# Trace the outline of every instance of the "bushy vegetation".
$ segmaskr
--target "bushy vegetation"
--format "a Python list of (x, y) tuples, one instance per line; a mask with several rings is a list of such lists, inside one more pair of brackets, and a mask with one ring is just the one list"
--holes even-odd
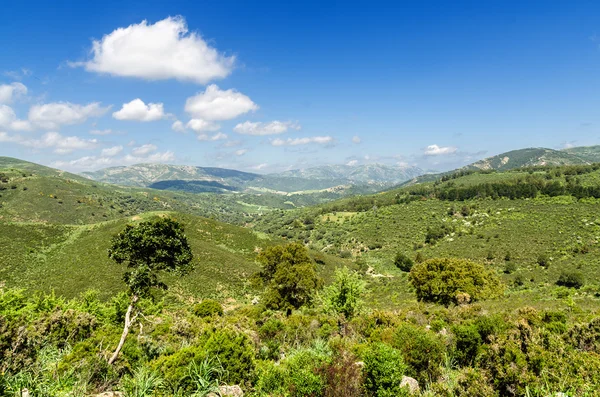
[(415, 289), (418, 301), (439, 303), (445, 305), (452, 303), (458, 304), (482, 300), (498, 296), (503, 290), (500, 280), (491, 272), (480, 265), (471, 261), (456, 259), (445, 258), (441, 259), (430, 259), (413, 267), (410, 273), (410, 282)]
[[(205, 395), (226, 384), (240, 386), (248, 396), (400, 396), (409, 392), (400, 385), (410, 376), (418, 381), (422, 396), (505, 396), (594, 395), (600, 380), (600, 321), (597, 317), (600, 282), (598, 202), (593, 193), (600, 180), (598, 165), (572, 167), (540, 167), (504, 172), (467, 171), (432, 182), (370, 196), (360, 196), (310, 208), (260, 212), (239, 202), (248, 212), (231, 212), (229, 198), (218, 199), (167, 192), (152, 197), (151, 190), (114, 189), (70, 175), (45, 174), (46, 170), (1, 170), (0, 261), (0, 395), (15, 395), (27, 387), (32, 395), (86, 395), (115, 389), (129, 396)], [(172, 240), (167, 251), (198, 261), (184, 279), (149, 265), (167, 259), (164, 252), (147, 255), (160, 239), (160, 230), (171, 230), (176, 238), (177, 227), (152, 229), (142, 254), (111, 261), (107, 256), (113, 235), (170, 219), (185, 228), (189, 250)], [(109, 366), (110, 355), (118, 344), (135, 291), (139, 296), (130, 315), (131, 325), (119, 357)], [(218, 213), (245, 228), (197, 216)], [(125, 242), (144, 242), (143, 234), (128, 233)], [(128, 207), (126, 194), (136, 198)], [(120, 245), (122, 253), (133, 244)], [(38, 212), (29, 203), (41, 204)], [(100, 290), (84, 292), (92, 285)]]

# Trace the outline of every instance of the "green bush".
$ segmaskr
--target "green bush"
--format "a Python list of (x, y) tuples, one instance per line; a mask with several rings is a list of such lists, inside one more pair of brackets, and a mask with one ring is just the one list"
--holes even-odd
[(540, 254), (537, 258), (537, 264), (543, 267), (548, 268), (550, 264), (550, 260), (548, 256), (545, 254)]
[(323, 290), (323, 300), (325, 308), (328, 312), (338, 313), (349, 319), (355, 315), (361, 308), (363, 303), (362, 296), (364, 293), (366, 283), (362, 279), (359, 274), (344, 267), (345, 268), (336, 269), (334, 282)]
[(492, 273), (479, 264), (467, 260), (446, 258), (437, 258), (428, 260), (413, 267), (409, 276), (409, 281), (415, 289), (418, 300), (428, 302), (439, 303), (445, 305), (452, 303), (461, 303), (486, 299), (502, 295), (503, 287), (498, 278)]
[(407, 372), (407, 367), (403, 359), (401, 352), (388, 345), (381, 343), (373, 343), (365, 352), (363, 358), (364, 366), (363, 370), (364, 376), (364, 386), (369, 395), (379, 397), (389, 397), (402, 395), (404, 391), (400, 389), (400, 385), (402, 378)]
[(479, 351), (480, 346), (482, 342), (480, 334), (476, 325), (472, 324), (468, 325), (458, 325), (452, 328), (455, 339), (455, 346), (454, 357), (460, 366), (468, 366), (472, 365)]
[(557, 285), (566, 287), (580, 289), (584, 284), (584, 277), (582, 273), (577, 271), (562, 271), (556, 283)]
[(394, 265), (399, 269), (402, 271), (406, 272), (410, 272), (414, 264), (413, 260), (405, 254), (404, 253), (398, 252), (395, 257), (394, 261)]
[(250, 340), (245, 334), (227, 329), (222, 329), (214, 331), (204, 346), (204, 350), (207, 357), (211, 358), (216, 357), (221, 364), (225, 372), (223, 380), (232, 383), (240, 383), (248, 381), (252, 378), (255, 366), (254, 360), (255, 352)]
[(286, 370), (285, 377), (285, 387), (290, 397), (316, 396), (322, 396), (326, 386), (326, 381), (321, 371), (322, 367), (328, 364), (332, 354), (324, 344), (318, 345), (316, 347), (301, 349), (294, 351), (288, 356), (283, 364)]
[(440, 364), (442, 363), (446, 349), (444, 344), (440, 337), (433, 332), (412, 325), (407, 323), (403, 323), (395, 330), (392, 342), (392, 346), (399, 350), (408, 366), (408, 374), (414, 377), (421, 382), (437, 378), (440, 373)]
[(223, 309), (220, 303), (214, 300), (209, 299), (205, 299), (200, 303), (194, 306), (193, 312), (196, 316), (204, 318), (208, 317), (212, 317), (215, 315), (219, 316), (223, 316)]

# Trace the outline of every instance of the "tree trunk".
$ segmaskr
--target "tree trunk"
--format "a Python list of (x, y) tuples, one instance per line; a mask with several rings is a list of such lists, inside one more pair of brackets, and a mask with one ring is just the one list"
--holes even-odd
[(130, 328), (136, 316), (132, 319), (131, 315), (135, 305), (138, 300), (138, 295), (133, 295), (130, 305), (128, 307), (125, 317), (125, 322), (123, 332), (119, 343), (116, 349), (111, 357), (108, 361), (109, 366), (110, 364), (111, 366), (118, 356), (124, 344)]

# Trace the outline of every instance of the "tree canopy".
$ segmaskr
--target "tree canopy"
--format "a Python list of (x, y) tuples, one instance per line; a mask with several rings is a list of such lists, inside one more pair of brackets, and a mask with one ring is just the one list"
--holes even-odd
[(503, 291), (503, 287), (497, 276), (480, 264), (463, 259), (445, 258), (435, 258), (415, 265), (411, 270), (409, 277), (410, 282), (415, 289), (418, 301), (438, 303), (445, 305), (452, 303), (464, 303), (486, 299), (500, 295)]
[(293, 243), (283, 246), (275, 246), (267, 248), (259, 254), (257, 260), (262, 266), (261, 271), (257, 274), (259, 282), (263, 284), (266, 288), (263, 299), (266, 306), (273, 309), (290, 311), (298, 308), (312, 301), (314, 291), (322, 286), (322, 281), (317, 273), (315, 264), (309, 256), (306, 248), (301, 243)]

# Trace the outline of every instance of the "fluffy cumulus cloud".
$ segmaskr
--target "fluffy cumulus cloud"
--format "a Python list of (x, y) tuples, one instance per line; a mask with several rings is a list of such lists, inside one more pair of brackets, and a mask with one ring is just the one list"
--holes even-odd
[(22, 131), (26, 131), (32, 129), (31, 123), (26, 120), (22, 120), (18, 119), (13, 109), (9, 106), (0, 104), (0, 128), (5, 128), (13, 130)]
[(185, 132), (185, 127), (182, 121), (177, 120), (172, 124), (171, 128), (173, 131), (180, 132)]
[(209, 131), (217, 131), (220, 127), (219, 125), (213, 122), (208, 121), (201, 119), (192, 119), (186, 124), (186, 128), (192, 129), (192, 130), (196, 132)]
[(119, 28), (106, 35), (100, 40), (93, 40), (91, 52), (91, 59), (85, 62), (70, 63), (74, 66), (82, 66), (89, 71), (127, 77), (134, 77), (152, 80), (174, 79), (204, 84), (212, 80), (229, 76), (235, 64), (235, 57), (221, 54), (196, 33), (188, 31), (185, 19), (181, 17), (169, 17), (150, 25), (146, 20), (138, 24), (133, 24), (124, 28)]
[(156, 145), (150, 144), (146, 144), (141, 146), (133, 148), (131, 152), (132, 155), (140, 157), (141, 156), (145, 156), (151, 153), (156, 151), (158, 149)]
[(248, 151), (248, 149), (240, 149), (236, 151), (235, 150), (235, 155), (237, 156), (241, 156), (245, 155)]
[(347, 163), (345, 164), (348, 166), (356, 166), (358, 164), (358, 160), (354, 159), (356, 160), (351, 160)]
[(185, 110), (195, 118), (212, 121), (217, 120), (229, 120), (251, 111), (256, 111), (259, 107), (247, 96), (232, 89), (222, 90), (217, 86), (213, 84), (207, 87), (205, 91), (186, 99)]
[(14, 143), (23, 146), (35, 149), (53, 149), (54, 153), (61, 154), (68, 154), (78, 150), (88, 150), (96, 148), (99, 142), (95, 139), (85, 139), (75, 136), (64, 136), (56, 132), (49, 132), (43, 135), (39, 138), (30, 138), (19, 135), (10, 135), (4, 132), (0, 132), (0, 142)]
[(289, 129), (293, 129), (298, 130), (302, 127), (296, 122), (287, 121), (287, 122), (278, 121), (266, 122), (254, 122), (246, 121), (246, 122), (237, 124), (234, 128), (234, 131), (241, 134), (250, 135), (260, 136), (281, 134), (285, 132)]
[(356, 144), (360, 144), (361, 142), (361, 138), (359, 136), (355, 136), (352, 138), (352, 142)]
[(26, 95), (28, 91), (26, 86), (18, 82), (13, 83), (0, 85), (0, 102), (5, 104), (13, 102), (14, 99), (20, 96)]
[(74, 104), (67, 102), (56, 102), (39, 105), (35, 105), (30, 108), (28, 118), (31, 123), (41, 128), (52, 129), (57, 129), (64, 125), (80, 124), (93, 117), (99, 117), (105, 114), (111, 107), (102, 107), (100, 103), (96, 102), (85, 105)]
[(106, 148), (101, 151), (101, 156), (104, 157), (113, 157), (119, 155), (123, 150), (123, 146), (119, 145), (120, 146), (109, 147), (111, 148)]
[(112, 114), (113, 118), (120, 120), (139, 121), (146, 122), (159, 120), (168, 116), (164, 112), (164, 107), (162, 103), (150, 103), (146, 105), (141, 99), (137, 98), (128, 103), (123, 104), (122, 108)]
[(284, 139), (278, 138), (271, 141), (271, 146), (294, 146), (310, 144), (329, 144), (333, 143), (333, 138), (330, 136), (317, 136), (313, 137), (293, 138)]
[(224, 140), (228, 138), (228, 136), (221, 132), (219, 132), (211, 136), (211, 135), (206, 134), (199, 134), (196, 138), (200, 141), (213, 141)]
[(456, 147), (448, 146), (445, 147), (434, 144), (426, 147), (424, 151), (424, 155), (427, 156), (432, 156), (447, 155), (456, 153), (458, 149)]

